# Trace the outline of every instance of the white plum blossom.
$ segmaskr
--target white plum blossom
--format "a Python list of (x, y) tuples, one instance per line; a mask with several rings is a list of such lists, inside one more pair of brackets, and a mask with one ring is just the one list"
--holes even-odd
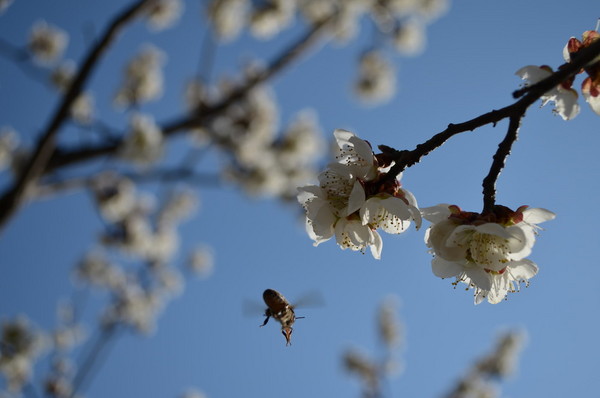
[(296, 0), (270, 0), (255, 10), (250, 18), (250, 30), (257, 38), (268, 39), (277, 34), (285, 28), (292, 22), (296, 9)]
[(189, 256), (188, 260), (186, 264), (187, 268), (197, 276), (203, 279), (208, 278), (214, 272), (215, 264), (214, 256), (214, 252), (211, 247), (205, 245), (201, 245), (193, 249)]
[[(600, 56), (598, 56), (584, 66), (583, 71), (588, 75), (582, 83), (581, 91), (585, 99), (596, 114), (600, 115)], [(571, 62), (571, 58), (580, 50), (588, 47), (596, 41), (600, 39), (600, 33), (596, 30), (592, 31), (585, 31), (582, 36), (582, 41), (572, 36), (563, 50), (563, 55), (566, 62)]]
[(1, 325), (0, 338), (0, 373), (6, 381), (7, 390), (14, 393), (19, 392), (30, 379), (32, 374), (36, 359), (47, 346), (47, 336), (40, 331), (29, 322), (25, 317), (20, 316), (11, 320), (4, 320)]
[[(555, 105), (554, 112), (559, 114), (564, 120), (568, 120), (572, 119), (578, 115), (580, 111), (580, 107), (577, 102), (578, 96), (577, 92), (571, 88), (572, 81), (568, 81), (561, 84), (547, 92), (541, 98), (543, 106), (550, 102), (554, 102)], [(534, 84), (550, 76), (553, 72), (551, 68), (545, 65), (541, 67), (530, 65), (520, 69), (515, 73), (521, 78), (526, 81), (525, 85)]]
[(403, 55), (418, 55), (424, 50), (426, 42), (426, 36), (424, 24), (416, 19), (407, 19), (394, 29), (393, 36), (393, 43), (396, 50)]
[(161, 50), (151, 45), (147, 44), (140, 53), (131, 60), (126, 67), (122, 84), (116, 95), (114, 100), (116, 105), (125, 107), (157, 99), (163, 94), (163, 76), (162, 67), (166, 60), (166, 54)]
[(368, 246), (374, 258), (379, 259), (382, 251), (382, 239), (376, 229), (380, 228), (387, 233), (398, 234), (404, 232), (413, 220), (420, 228), (421, 218), (414, 195), (401, 187), (397, 179), (385, 179), (385, 172), (390, 165), (380, 162), (373, 152), (369, 143), (359, 138), (352, 133), (344, 130), (336, 130), (334, 134), (339, 152), (335, 162), (329, 164), (328, 168), (319, 175), (319, 185), (312, 185), (299, 188), (298, 199), (306, 211), (306, 229), (315, 246), (334, 237), (341, 248), (364, 252)]
[(149, 27), (153, 30), (158, 31), (166, 29), (174, 25), (183, 13), (184, 9), (184, 3), (180, 0), (156, 0), (150, 7), (148, 13), (148, 21)]
[(365, 53), (360, 57), (359, 64), (359, 75), (355, 85), (355, 91), (360, 98), (368, 102), (383, 102), (389, 100), (394, 94), (396, 90), (396, 75), (392, 65), (384, 58), (380, 52), (373, 50)]
[(150, 115), (136, 114), (132, 116), (130, 123), (130, 130), (125, 137), (122, 144), (120, 155), (123, 159), (127, 160), (142, 166), (150, 165), (161, 157), (163, 152), (164, 140), (162, 132)]
[(50, 63), (61, 56), (68, 42), (68, 36), (66, 32), (54, 26), (50, 25), (44, 20), (40, 20), (34, 24), (30, 33), (28, 47), (30, 51), (36, 60), (44, 64)]
[(537, 231), (537, 224), (555, 218), (555, 214), (545, 209), (523, 206), (514, 211), (502, 206), (496, 206), (493, 213), (485, 215), (462, 211), (459, 207), (445, 204), (422, 209), (423, 217), (432, 223), (425, 234), (425, 241), (434, 257), (432, 261), (432, 272), (440, 278), (456, 277), (456, 283), (461, 282), (474, 289), (475, 304), (479, 304), (484, 299), (493, 304), (499, 303), (511, 292), (519, 291), (520, 282), (526, 282), (538, 273), (537, 264), (525, 258), (531, 253)]
[(246, 15), (249, 5), (249, 0), (212, 0), (208, 8), (208, 16), (211, 21), (212, 22), (217, 33), (221, 39), (226, 41), (235, 39), (246, 25)]

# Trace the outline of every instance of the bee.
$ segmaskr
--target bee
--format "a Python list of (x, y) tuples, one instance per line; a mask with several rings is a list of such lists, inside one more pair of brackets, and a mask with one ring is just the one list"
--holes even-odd
[(301, 319), (305, 317), (295, 317), (294, 308), (281, 293), (272, 289), (266, 289), (263, 293), (263, 299), (267, 307), (265, 310), (264, 315), (266, 318), (260, 328), (266, 325), (271, 317), (281, 324), (281, 331), (286, 340), (286, 346), (291, 345), (291, 337), (293, 330), (292, 326), (296, 319)]

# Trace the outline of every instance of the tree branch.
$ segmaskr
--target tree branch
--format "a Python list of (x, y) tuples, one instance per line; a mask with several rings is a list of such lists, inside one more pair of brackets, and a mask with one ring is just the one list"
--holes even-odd
[(81, 93), (85, 84), (102, 55), (106, 51), (121, 29), (129, 22), (142, 12), (152, 0), (139, 0), (119, 14), (109, 25), (99, 41), (90, 50), (81, 68), (63, 97), (59, 106), (41, 136), (34, 151), (24, 169), (12, 185), (0, 198), (0, 228), (4, 227), (7, 222), (26, 198), (29, 190), (39, 177), (45, 173), (47, 164), (55, 149), (56, 143), (56, 135), (63, 124), (68, 118), (73, 103)]
[(573, 58), (570, 63), (563, 64), (557, 72), (524, 90), (517, 90), (513, 95), (517, 97), (522, 96), (520, 100), (508, 106), (487, 113), (465, 122), (457, 124), (449, 124), (445, 130), (435, 135), (411, 151), (406, 150), (394, 152), (389, 146), (380, 146), (388, 153), (394, 153), (395, 164), (388, 173), (387, 179), (396, 178), (403, 170), (416, 164), (425, 156), (442, 145), (449, 139), (457, 134), (474, 130), (488, 124), (496, 125), (500, 121), (506, 118), (521, 120), (527, 109), (547, 92), (580, 71), (582, 67), (586, 65), (600, 54), (600, 39), (587, 48), (580, 51)]
[(493, 211), (495, 204), (496, 182), (501, 172), (505, 165), (505, 162), (510, 153), (513, 143), (517, 140), (520, 123), (524, 114), (517, 116), (511, 116), (509, 120), (509, 124), (507, 133), (503, 141), (498, 145), (498, 149), (493, 157), (493, 161), (489, 172), (483, 181), (483, 209), (482, 214), (489, 213)]

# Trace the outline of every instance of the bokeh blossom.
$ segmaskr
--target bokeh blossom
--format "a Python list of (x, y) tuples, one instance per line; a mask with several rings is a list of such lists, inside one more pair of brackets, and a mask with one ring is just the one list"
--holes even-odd
[(443, 204), (422, 209), (423, 217), (432, 223), (425, 234), (425, 241), (434, 257), (432, 261), (433, 274), (441, 278), (456, 277), (456, 283), (461, 282), (474, 289), (475, 304), (480, 304), (484, 299), (493, 304), (500, 303), (508, 293), (518, 291), (521, 282), (526, 282), (538, 273), (537, 264), (525, 258), (531, 253), (535, 241), (537, 224), (555, 218), (555, 214), (545, 209), (523, 206), (514, 211), (502, 206), (496, 206), (493, 213), (484, 215), (476, 213), (462, 211), (458, 206)]
[(60, 29), (47, 23), (46, 21), (40, 20), (33, 25), (30, 33), (28, 46), (29, 50), (34, 57), (36, 61), (45, 64), (51, 63), (61, 56), (68, 42), (68, 37), (67, 33)]
[(326, 170), (319, 175), (319, 185), (312, 185), (299, 188), (298, 199), (306, 211), (306, 224), (307, 232), (314, 241), (315, 246), (334, 237), (341, 248), (363, 252), (368, 246), (376, 260), (381, 256), (382, 240), (377, 230), (379, 228), (388, 233), (397, 234), (404, 232), (413, 220), (419, 229), (421, 222), (421, 218), (414, 195), (402, 188), (398, 179), (386, 179), (386, 172), (390, 165), (374, 154), (369, 143), (359, 138), (349, 131), (337, 130), (334, 133), (338, 148), (337, 161), (329, 164)]

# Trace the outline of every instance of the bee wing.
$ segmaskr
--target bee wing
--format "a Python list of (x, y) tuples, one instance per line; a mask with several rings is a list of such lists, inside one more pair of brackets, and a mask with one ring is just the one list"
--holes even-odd
[(242, 304), (242, 314), (247, 317), (252, 317), (263, 316), (265, 313), (266, 306), (258, 302), (253, 300), (245, 299)]
[(325, 301), (322, 292), (316, 290), (312, 290), (302, 295), (298, 300), (296, 300), (293, 306), (295, 308), (317, 308), (325, 306)]

